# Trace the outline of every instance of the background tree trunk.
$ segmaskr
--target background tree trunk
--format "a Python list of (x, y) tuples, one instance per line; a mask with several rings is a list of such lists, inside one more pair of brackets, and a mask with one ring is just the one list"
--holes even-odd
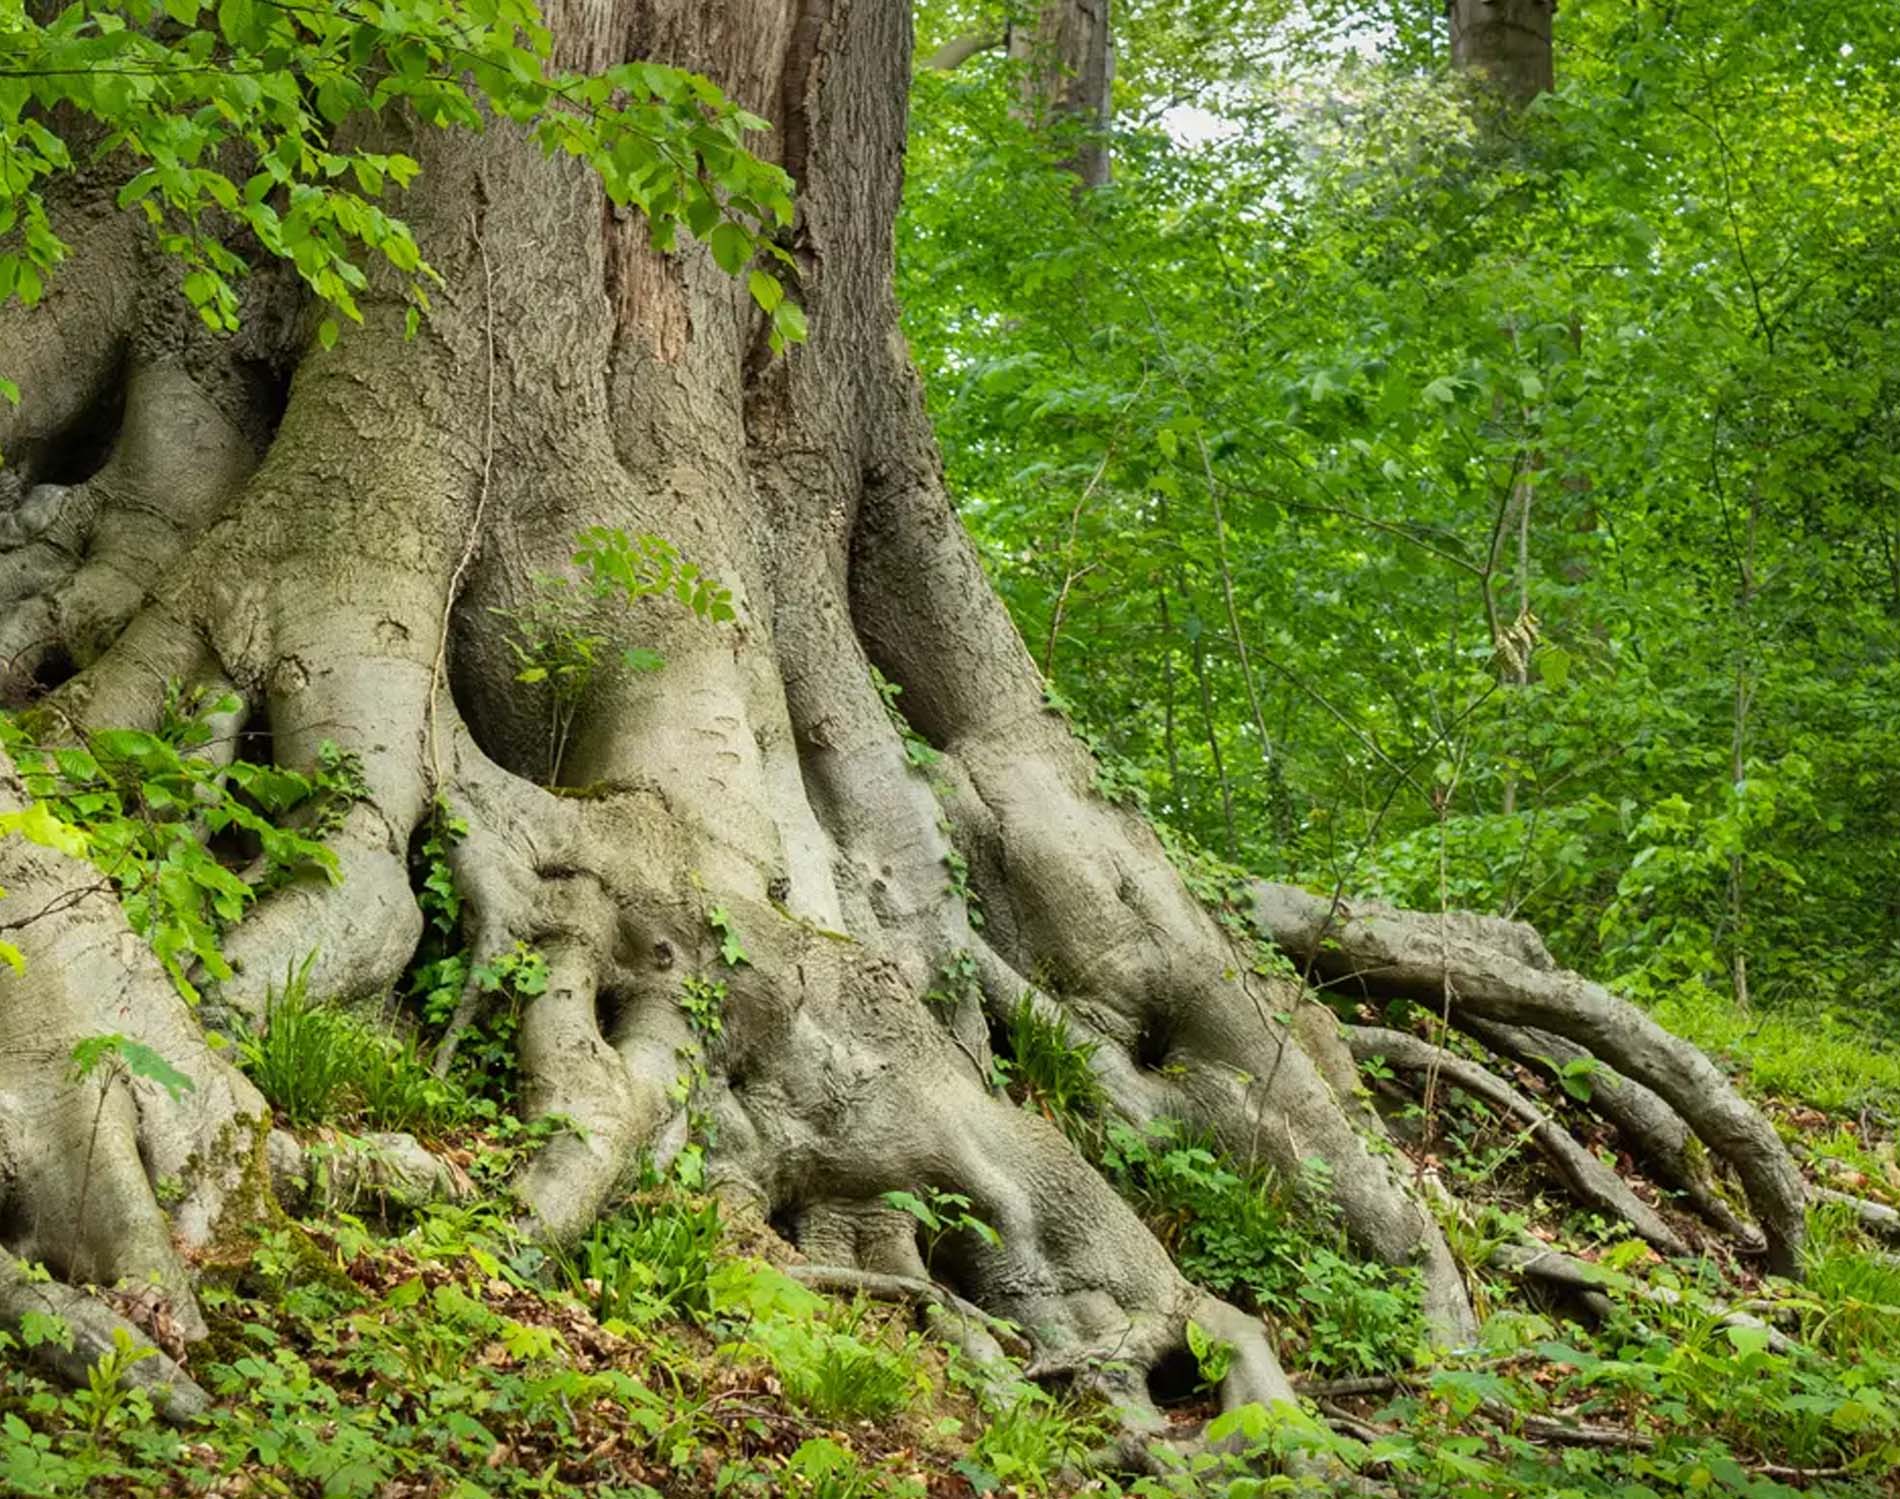
[(1038, 128), (1071, 128), (1081, 134), (1073, 154), (1064, 164), (1077, 175), (1083, 188), (1099, 187), (1110, 179), (1111, 159), (1106, 133), (1110, 123), (1113, 58), (1110, 0), (1049, 0), (1040, 7), (1034, 27), (1013, 27), (1009, 39), (1010, 54), (1030, 64), (1022, 86), (1023, 117)]
[(1554, 87), (1551, 39), (1554, 0), (1448, 0), (1452, 62), (1457, 68), (1483, 75), (1509, 99), (1521, 104)]

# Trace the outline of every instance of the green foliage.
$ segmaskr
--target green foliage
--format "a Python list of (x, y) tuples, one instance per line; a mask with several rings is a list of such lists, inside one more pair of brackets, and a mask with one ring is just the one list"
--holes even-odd
[[(1241, 3), (1119, 8), (1117, 72), (1113, 186), (1077, 195), (1063, 149), (1020, 119), (1021, 62), (997, 53), (917, 77), (899, 255), (902, 302), (954, 490), (1000, 591), (1096, 757), (1101, 788), (1253, 873), (1399, 900), (1523, 914), (1567, 963), (1660, 1002), (1691, 981), (1731, 994), (1741, 954), (1755, 1007), (1824, 1005), (1900, 1027), (1900, 932), (1885, 892), (1900, 882), (1900, 593), (1900, 486), (1893, 481), (1900, 283), (1895, 277), (1893, 27), (1840, 0), (1804, 6), (1567, 6), (1556, 21), (1558, 94), (1500, 124), (1445, 74), (1439, 13), (1328, 3), (1287, 19)], [(919, 11), (926, 38), (984, 30), (981, 6), (934, 0)]]
[(363, 790), (355, 758), (328, 746), (310, 773), (236, 760), (222, 766), (208, 752), (223, 720), (240, 708), (234, 695), (207, 701), (202, 694), (181, 694), (174, 686), (160, 730), (106, 729), (88, 734), (84, 746), (43, 745), (19, 715), (0, 715), (0, 746), (10, 756), (33, 803), (23, 811), (0, 816), (0, 834), (16, 834), (89, 862), (119, 895), (128, 923), (150, 945), (181, 995), (196, 1002), (195, 970), (220, 980), (232, 977), (218, 940), (222, 932), (242, 918), (259, 894), (309, 869), (337, 878), (336, 856), (322, 843)]
[(72, 1075), (75, 1081), (83, 1081), (97, 1073), (114, 1074), (151, 1081), (164, 1090), (175, 1103), (195, 1087), (191, 1078), (171, 1065), (169, 1061), (149, 1046), (120, 1034), (87, 1036), (75, 1044), (70, 1055)]
[(939, 968), (936, 981), (924, 996), (927, 1003), (950, 1016), (965, 1005), (980, 1005), (982, 998), (980, 978), (976, 959), (969, 951), (959, 950), (951, 955)]
[(767, 1358), (783, 1383), (785, 1394), (793, 1405), (828, 1421), (849, 1422), (886, 1419), (902, 1410), (930, 1387), (917, 1368), (915, 1334), (894, 1349), (860, 1335), (865, 1320), (860, 1313), (844, 1317), (835, 1327), (793, 1318), (757, 1319), (735, 1351)]
[[(573, 722), (612, 646), (607, 635), (588, 629), (584, 603), (566, 578), (543, 576), (534, 579), (534, 593), (519, 608), (490, 610), (511, 627), (505, 641), (517, 661), (516, 682), (543, 687), (548, 701), (547, 784), (557, 784)], [(631, 649), (623, 653), (621, 665), (640, 670), (657, 669), (660, 663), (648, 653), (637, 658)]]
[(724, 981), (709, 980), (697, 975), (688, 975), (681, 982), (680, 1005), (693, 1029), (701, 1038), (709, 1040), (723, 1033), (723, 1007), (729, 993)]
[(314, 954), (286, 972), (282, 987), (270, 990), (262, 1030), (242, 1037), (238, 1047), (239, 1064), (286, 1123), (302, 1130), (322, 1125), (356, 1123), (380, 1130), (398, 1130), (435, 1138), (470, 1119), (473, 1105), (456, 1082), (432, 1074), (412, 1037), (397, 1037), (386, 1026), (312, 996), (307, 981)]
[(872, 685), (879, 698), (892, 725), (898, 731), (908, 762), (918, 771), (928, 773), (942, 760), (941, 754), (911, 726), (897, 701), (903, 690), (899, 684), (889, 681), (874, 664), (870, 669)]
[(1243, 1172), (1171, 1121), (1157, 1121), (1143, 1129), (1117, 1120), (1107, 1126), (1103, 1167), (1194, 1282), (1273, 1319), (1282, 1348), (1306, 1367), (1331, 1374), (1367, 1374), (1403, 1368), (1425, 1341), (1419, 1287), (1412, 1273), (1359, 1262), (1347, 1252), (1321, 1191), (1292, 1194), (1263, 1171)]
[(616, 593), (629, 604), (643, 599), (669, 597), (701, 619), (716, 624), (734, 621), (736, 614), (730, 590), (702, 572), (698, 565), (684, 560), (673, 545), (660, 537), (644, 533), (631, 537), (621, 529), (596, 526), (582, 532), (573, 561), (588, 573), (592, 587), (602, 595)]
[[(119, 178), (118, 206), (138, 210), (161, 250), (181, 262), (184, 294), (213, 330), (236, 327), (248, 250), (284, 259), (335, 314), (360, 323), (366, 256), (387, 264), (406, 286), (412, 333), (439, 279), (407, 225), (381, 207), (387, 188), (405, 189), (420, 170), (414, 158), (350, 145), (353, 125), (400, 108), (427, 127), (481, 132), (494, 117), (524, 128), (546, 153), (579, 157), (595, 170), (612, 202), (646, 214), (656, 248), (672, 249), (682, 227), (707, 243), (720, 267), (737, 276), (762, 252), (789, 265), (789, 257), (768, 236), (792, 221), (790, 179), (743, 148), (746, 134), (766, 127), (704, 78), (653, 62), (626, 62), (589, 77), (551, 69), (552, 36), (531, 0), (380, 4), (343, 0), (285, 7), (252, 0), (134, 0), (116, 5), (85, 3), (46, 13), (12, 4), (0, 17), (0, 153), (10, 165), (0, 201), (0, 298), (35, 305), (66, 251), (49, 210), (57, 180), (82, 169)], [(803, 318), (772, 271), (753, 269), (748, 286), (771, 322), (774, 351), (803, 336)], [(318, 335), (326, 348), (337, 340), (337, 324), (326, 318)]]
[(661, 1196), (636, 1200), (617, 1213), (597, 1223), (566, 1265), (570, 1288), (588, 1299), (593, 1315), (605, 1325), (618, 1322), (638, 1327), (665, 1319), (708, 1318), (713, 1308), (711, 1277), (722, 1233), (717, 1208), (711, 1200)]
[(1104, 1413), (1069, 1400), (1061, 1401), (1045, 1391), (1027, 1384), (1019, 1386), (1012, 1398), (988, 1412), (967, 1456), (955, 1463), (955, 1471), (967, 1479), (978, 1494), (1017, 1491), (1037, 1496), (1062, 1491), (1066, 1473), (1086, 1471), (1109, 1435)]
[(717, 624), (736, 618), (729, 590), (680, 557), (673, 545), (655, 536), (595, 527), (581, 534), (573, 561), (587, 574), (584, 584), (565, 577), (541, 575), (533, 580), (533, 593), (517, 607), (490, 610), (511, 627), (505, 639), (517, 662), (516, 682), (543, 689), (548, 703), (547, 785), (557, 784), (575, 719), (602, 671), (613, 666), (635, 674), (660, 671), (665, 659), (647, 647), (627, 647), (614, 656), (611, 637), (600, 627), (601, 607), (609, 601), (630, 605), (648, 598), (670, 598), (700, 618)]
[(936, 1253), (943, 1241), (959, 1234), (968, 1234), (992, 1248), (1000, 1248), (1003, 1241), (995, 1228), (973, 1212), (971, 1199), (962, 1194), (925, 1186), (918, 1191), (894, 1190), (881, 1193), (881, 1201), (915, 1219), (921, 1231), (923, 1260), (927, 1269), (933, 1262)]
[[(88, 1390), (62, 1394), (12, 1354), (20, 1342), (0, 1332), (0, 1489), (34, 1498), (253, 1489), (367, 1499), (394, 1484), (458, 1495), (489, 1493), (556, 1499), (698, 1493), (923, 1497), (925, 1472), (946, 1471), (970, 1449), (955, 1418), (926, 1423), (943, 1360), (879, 1307), (838, 1305), (724, 1245), (711, 1202), (652, 1192), (611, 1211), (588, 1242), (563, 1258), (516, 1232), (506, 1200), (426, 1210), (395, 1240), (342, 1213), (265, 1233), (238, 1288), (208, 1283), (202, 1294), (212, 1336), (194, 1350), (193, 1371), (217, 1402), (182, 1441), (124, 1376), (145, 1349), (129, 1345), (107, 1359)], [(1034, 1451), (1043, 1418), (1016, 1417), (998, 1441)]]
[(424, 1033), (443, 1041), (453, 1029), (456, 1045), (449, 1076), (472, 1107), (493, 1117), (513, 1109), (518, 1089), (518, 1064), (514, 1045), (522, 1006), (545, 991), (550, 977), (545, 956), (525, 942), (480, 961), (465, 946), (461, 924), (463, 897), (455, 877), (451, 852), (467, 835), (467, 824), (439, 802), (412, 849), (410, 875), (425, 922), (423, 937), (405, 979), (403, 991), (419, 1013)]
[(1092, 1064), (1099, 1042), (1073, 1043), (1060, 1021), (1039, 1011), (1033, 996), (1025, 993), (1009, 1013), (998, 1064), (1025, 1106), (1037, 1108), (1080, 1144), (1096, 1137), (1108, 1102)]
[(739, 936), (733, 918), (723, 905), (715, 905), (707, 912), (707, 924), (718, 941), (720, 959), (728, 968), (736, 968), (750, 962)]
[(1186, 1325), (1186, 1336), (1189, 1350), (1196, 1363), (1202, 1388), (1210, 1391), (1217, 1390), (1230, 1371), (1235, 1351), (1233, 1345), (1213, 1335), (1191, 1318)]
[(1805, 1012), (1738, 1013), (1726, 997), (1698, 984), (1687, 984), (1655, 1006), (1657, 1020), (1716, 1056), (1733, 1062), (1759, 1093), (1803, 1102), (1825, 1110), (1844, 1111), (1874, 1108), (1890, 1116), (1900, 1113), (1900, 1046), (1871, 1037), (1851, 1006), (1819, 1008)]

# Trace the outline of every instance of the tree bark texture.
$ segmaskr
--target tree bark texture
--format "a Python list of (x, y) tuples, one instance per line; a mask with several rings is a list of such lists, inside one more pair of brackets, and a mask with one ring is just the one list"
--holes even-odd
[(1012, 27), (1008, 40), (1010, 55), (1029, 64), (1022, 85), (1022, 113), (1031, 124), (1044, 129), (1067, 126), (1082, 133), (1074, 153), (1066, 163), (1084, 189), (1104, 185), (1111, 177), (1111, 155), (1106, 133), (1110, 122), (1113, 55), (1109, 0), (1047, 0), (1038, 11), (1034, 25)]

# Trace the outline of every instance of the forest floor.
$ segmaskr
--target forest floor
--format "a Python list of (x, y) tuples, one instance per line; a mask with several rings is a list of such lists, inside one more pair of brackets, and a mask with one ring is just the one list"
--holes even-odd
[[(373, 1191), (318, 1172), (301, 1213), (223, 1245), (199, 1265), (211, 1337), (185, 1349), (144, 1318), (216, 1401), (195, 1425), (168, 1427), (112, 1359), (79, 1391), (49, 1385), (0, 1340), (0, 1493), (54, 1495), (580, 1496), (1117, 1494), (1242, 1497), (1299, 1486), (1341, 1492), (1354, 1469), (1374, 1489), (1416, 1494), (1900, 1494), (1900, 1258), (1837, 1208), (1815, 1208), (1809, 1278), (1792, 1287), (1729, 1253), (1665, 1263), (1637, 1239), (1564, 1201), (1521, 1133), (1454, 1089), (1439, 1088), (1428, 1109), (1373, 1066), (1368, 1076), (1407, 1155), (1474, 1206), (1446, 1225), (1488, 1320), (1481, 1347), (1428, 1354), (1407, 1277), (1356, 1262), (1303, 1190), (1239, 1170), (1182, 1132), (1137, 1129), (1070, 1110), (1047, 1063), (1019, 1060), (1011, 1085), (1023, 1105), (1048, 1111), (1129, 1195), (1190, 1276), (1266, 1316), (1309, 1409), (1297, 1419), (1247, 1408), (1220, 1416), (1205, 1391), (1219, 1376), (1219, 1344), (1152, 1382), (1158, 1404), (1186, 1438), (1212, 1418), (1214, 1437), (1144, 1476), (1117, 1469), (1114, 1414), (1084, 1390), (1039, 1388), (1017, 1367), (975, 1367), (933, 1336), (925, 1304), (823, 1296), (800, 1281), (799, 1255), (765, 1224), (734, 1222), (678, 1181), (650, 1181), (572, 1251), (554, 1254), (514, 1234), (500, 1186), (536, 1138), (499, 1104), (427, 1076), (411, 1053), (337, 1044), (352, 1037), (317, 1023), (295, 1044), (359, 1058), (299, 1092), (311, 1057), (250, 1043), (245, 1065), (306, 1144), (358, 1142), (399, 1121), (461, 1173), (462, 1202), (402, 1207), (398, 1166)], [(1713, 1000), (1681, 1003), (1663, 1018), (1719, 1055), (1801, 1155), (1813, 1182), (1900, 1208), (1900, 1058), (1822, 1020), (1737, 1016)], [(1600, 1268), (1602, 1280), (1559, 1302), (1496, 1267), (1495, 1251), (1527, 1233)], [(1609, 1161), (1616, 1147), (1573, 1100), (1519, 1076)], [(20, 1340), (60, 1337), (60, 1327), (28, 1323)]]

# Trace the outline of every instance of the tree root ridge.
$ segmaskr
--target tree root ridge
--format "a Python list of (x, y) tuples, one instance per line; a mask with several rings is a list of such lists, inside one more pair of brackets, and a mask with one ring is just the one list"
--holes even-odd
[(65, 1336), (49, 1335), (43, 1326), (36, 1342), (29, 1343), (27, 1356), (53, 1376), (75, 1386), (84, 1386), (91, 1368), (123, 1349), (142, 1351), (143, 1356), (123, 1367), (122, 1377), (128, 1386), (144, 1390), (164, 1419), (182, 1424), (208, 1411), (212, 1400), (172, 1357), (153, 1346), (153, 1336), (146, 1329), (112, 1312), (103, 1301), (60, 1283), (33, 1280), (10, 1255), (0, 1262), (0, 1328), (22, 1335), (28, 1317), (56, 1319)]
[(1005, 1352), (1021, 1357), (1029, 1354), (1032, 1346), (1015, 1326), (994, 1317), (940, 1285), (924, 1278), (876, 1273), (834, 1266), (792, 1265), (785, 1273), (815, 1290), (828, 1293), (865, 1296), (870, 1299), (937, 1308), (983, 1330)]

